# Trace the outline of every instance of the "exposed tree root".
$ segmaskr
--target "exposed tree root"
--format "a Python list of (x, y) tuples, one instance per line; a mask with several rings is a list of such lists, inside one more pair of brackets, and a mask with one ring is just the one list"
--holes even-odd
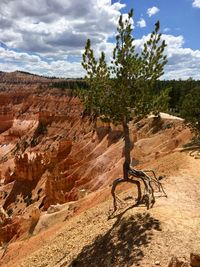
[[(158, 188), (159, 192), (163, 193), (166, 198), (168, 196), (167, 195), (161, 183), (157, 177), (156, 176), (154, 171), (152, 170), (144, 170), (146, 171), (133, 169), (129, 167), (128, 166), (127, 173), (124, 178), (118, 178), (113, 181), (111, 192), (113, 199), (113, 201), (114, 213), (117, 209), (117, 202), (123, 202), (116, 196), (115, 192), (116, 188), (119, 184), (125, 183), (131, 183), (136, 185), (138, 190), (138, 196), (136, 205), (143, 203), (147, 206), (147, 209), (152, 208), (155, 202), (154, 189), (152, 185), (153, 184)], [(140, 181), (141, 179), (144, 185), (144, 192), (142, 197), (142, 195)], [(148, 172), (152, 173), (154, 177), (147, 175)]]
[(199, 159), (200, 157), (200, 148), (195, 150), (194, 150), (189, 153), (190, 156), (196, 158), (194, 159)]
[(159, 191), (160, 192), (162, 192), (166, 198), (167, 196), (167, 195), (164, 189), (162, 183), (158, 180), (160, 180), (164, 177), (160, 176), (158, 178), (153, 170), (144, 170), (143, 173), (147, 174), (145, 173), (149, 172), (153, 174), (153, 177), (148, 176), (148, 177), (151, 181), (152, 182), (156, 185)]
[(139, 204), (141, 200), (142, 195), (141, 190), (140, 182), (136, 180), (120, 178), (118, 178), (114, 180), (112, 186), (111, 193), (113, 197), (113, 199), (114, 213), (117, 209), (117, 200), (120, 200), (118, 199), (120, 198), (116, 197), (115, 192), (116, 187), (120, 184), (126, 182), (131, 183), (136, 185), (138, 189), (138, 196), (137, 203)]
[(200, 145), (194, 145), (196, 146), (191, 146), (181, 149), (181, 152), (189, 152), (189, 154), (190, 156), (196, 158), (194, 159), (199, 159), (200, 157)]

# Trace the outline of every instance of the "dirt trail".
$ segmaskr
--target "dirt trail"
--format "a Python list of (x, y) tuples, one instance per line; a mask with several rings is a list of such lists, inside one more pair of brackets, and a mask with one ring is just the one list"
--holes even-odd
[[(7, 266), (36, 267), (40, 267), (47, 266), (51, 267), (74, 266), (86, 267), (111, 266), (137, 266), (148, 267), (155, 266), (155, 262), (159, 261), (161, 266), (166, 267), (172, 255), (188, 257), (190, 252), (197, 250), (200, 251), (200, 196), (199, 192), (200, 184), (200, 161), (193, 158), (186, 154), (178, 155), (174, 153), (170, 160), (174, 159), (174, 165), (177, 161), (177, 170), (174, 175), (172, 174), (166, 177), (163, 182), (169, 198), (162, 198), (157, 196), (157, 200), (154, 208), (147, 211), (145, 207), (140, 207), (129, 209), (128, 203), (120, 207), (116, 215), (112, 219), (108, 220), (108, 216), (112, 205), (111, 199), (65, 222), (55, 236), (48, 241), (45, 245), (25, 259), (18, 265), (14, 262), (10, 261)], [(124, 199), (125, 197), (133, 195), (133, 187), (120, 194), (120, 198)], [(31, 250), (32, 241), (30, 240), (26, 245)], [(181, 159), (182, 164), (178, 163), (177, 157)], [(167, 161), (167, 157), (162, 160)], [(9, 256), (8, 250), (7, 261)]]

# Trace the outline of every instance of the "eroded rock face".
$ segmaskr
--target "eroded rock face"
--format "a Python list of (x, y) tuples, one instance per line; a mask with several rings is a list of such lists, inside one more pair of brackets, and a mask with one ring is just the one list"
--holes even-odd
[(11, 218), (7, 218), (4, 222), (4, 223), (0, 228), (0, 244), (2, 245), (7, 243), (12, 239), (15, 237), (16, 240), (20, 235), (20, 225), (22, 222), (20, 218), (18, 217), (17, 217), (13, 219)]
[(29, 234), (32, 234), (33, 233), (36, 226), (40, 218), (41, 213), (38, 207), (34, 206), (32, 210), (31, 209), (31, 214), (29, 216), (30, 220), (31, 224), (30, 222)]
[(75, 183), (77, 178), (73, 175), (69, 175), (54, 171), (54, 173), (49, 174), (47, 178), (45, 189), (45, 193), (46, 197), (45, 202), (45, 206), (46, 208), (53, 204), (62, 203), (63, 203), (74, 200), (78, 200), (78, 196), (77, 192), (74, 192)]
[[(10, 180), (13, 181), (13, 180), (18, 181), (30, 181), (39, 180), (44, 171), (45, 167), (42, 161), (42, 155), (38, 154), (34, 155), (32, 159), (31, 157), (32, 156), (26, 153), (22, 155), (17, 155), (15, 158), (15, 164), (14, 173), (10, 176)], [(5, 182), (10, 182), (8, 181), (7, 181)]]
[[(30, 212), (34, 205), (42, 211), (48, 209), (50, 205), (78, 200), (95, 191), (109, 185), (114, 178), (118, 177), (122, 174), (123, 150), (122, 127), (108, 124), (98, 120), (95, 124), (87, 116), (81, 117), (83, 109), (79, 99), (68, 92), (56, 89), (51, 86), (52, 80), (16, 72), (9, 75), (0, 74), (0, 89), (3, 97), (0, 96), (0, 145), (4, 146), (0, 151), (1, 180), (4, 185), (13, 182), (11, 187), (0, 200), (0, 204), (7, 210), (12, 209), (14, 216)], [(190, 139), (190, 133), (188, 129), (183, 129), (182, 122), (174, 123), (172, 127), (166, 127), (169, 122), (165, 122), (161, 125), (162, 131), (156, 128), (156, 136), (152, 131), (152, 119), (146, 119), (138, 123), (130, 122), (130, 137), (135, 143), (134, 154), (135, 162), (138, 163), (161, 157), (184, 143), (186, 139)], [(15, 223), (12, 219), (3, 233), (14, 231), (11, 225)]]
[[(6, 105), (4, 106), (0, 106), (0, 133), (2, 133), (11, 128), (13, 124), (14, 116), (11, 106), (10, 107)], [(0, 95), (0, 98), (5, 96)]]
[(8, 215), (2, 206), (0, 206), (0, 226), (4, 224), (5, 220), (9, 217)]

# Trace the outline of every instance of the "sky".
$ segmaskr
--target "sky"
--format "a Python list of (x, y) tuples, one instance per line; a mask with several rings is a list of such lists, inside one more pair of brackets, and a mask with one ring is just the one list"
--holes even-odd
[(137, 48), (142, 48), (144, 42), (152, 31), (157, 20), (160, 21), (162, 37), (166, 41), (167, 45), (165, 52), (168, 58), (168, 63), (165, 68), (165, 74), (160, 78), (165, 79), (187, 79), (191, 77), (194, 79), (200, 79), (200, 0), (98, 0), (7, 0), (0, 0), (0, 71), (12, 71), (19, 70), (47, 76), (53, 76), (69, 78), (72, 77), (84, 77), (84, 71), (81, 65), (81, 60), (86, 40), (90, 38), (97, 58), (102, 50), (106, 53), (106, 57), (109, 63), (111, 58), (115, 40), (116, 28), (120, 14), (126, 14), (132, 7), (134, 10), (133, 25), (134, 29), (133, 34)]

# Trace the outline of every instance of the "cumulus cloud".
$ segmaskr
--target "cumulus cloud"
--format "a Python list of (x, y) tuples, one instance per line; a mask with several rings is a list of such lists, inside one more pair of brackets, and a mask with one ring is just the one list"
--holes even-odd
[(1, 26), (0, 37), (0, 41), (4, 42), (7, 46), (27, 52), (41, 53), (62, 55), (63, 53), (70, 54), (76, 54), (79, 50), (79, 53), (87, 39), (90, 38), (94, 44), (103, 42), (113, 35), (120, 12), (120, 11), (125, 5), (118, 2), (112, 4), (110, 0), (75, 0), (71, 1), (61, 0), (32, 0), (30, 5), (29, 1), (13, 0), (8, 1), (2, 0), (0, 7), (0, 20)]
[(200, 8), (200, 0), (194, 0), (192, 4), (193, 7)]
[[(7, 48), (1, 47), (0, 48), (0, 69), (8, 72), (17, 70), (26, 71), (41, 75), (42, 74), (46, 76), (69, 77), (80, 77), (84, 76), (84, 72), (80, 63), (80, 61), (74, 62), (76, 61), (71, 61), (66, 58), (66, 60), (52, 60), (54, 59), (47, 60), (35, 55), (31, 55), (27, 53), (22, 53), (14, 51), (8, 50)], [(6, 58), (6, 63), (5, 61)]]
[(61, 0), (32, 0), (31, 2), (19, 0), (1, 0), (0, 11), (0, 23), (1, 27), (0, 34), (0, 44), (5, 44), (0, 46), (0, 70), (8, 71), (17, 70), (24, 70), (40, 74), (73, 77), (78, 77), (83, 76), (83, 71), (80, 62), (83, 49), (87, 39), (90, 38), (96, 55), (100, 55), (100, 50), (106, 50), (108, 60), (111, 56), (111, 48), (114, 45), (108, 41), (114, 36), (117, 23), (122, 9), (126, 5), (119, 2), (113, 3), (109, 0), (75, 0), (71, 1)]
[[(21, 70), (44, 75), (63, 77), (84, 77), (84, 72), (81, 65), (81, 56), (85, 42), (90, 37), (96, 56), (99, 56), (101, 51), (105, 51), (107, 60), (111, 58), (114, 45), (111, 41), (115, 35), (115, 31), (118, 19), (122, 9), (125, 5), (118, 2), (112, 4), (111, 0), (75, 0), (71, 1), (61, 0), (32, 0), (30, 5), (29, 1), (15, 0), (1, 0), (0, 11), (0, 70), (7, 71)], [(165, 75), (162, 77), (166, 79), (193, 77), (195, 79), (200, 79), (199, 68), (200, 70), (200, 50), (195, 51), (189, 48), (184, 48), (184, 40), (183, 36), (176, 36), (164, 34), (163, 37), (166, 41), (168, 45), (166, 51), (169, 61), (165, 69)], [(148, 36), (134, 41), (139, 50)], [(151, 7), (147, 13), (151, 17), (160, 10), (156, 7)], [(137, 23), (137, 27), (146, 27), (146, 22), (142, 17)], [(195, 0), (192, 5), (198, 5), (199, 1)], [(166, 28), (164, 32), (169, 32)], [(123, 17), (126, 18), (127, 14)], [(133, 20), (132, 24), (134, 28)]]
[(154, 15), (160, 11), (158, 7), (153, 6), (152, 8), (148, 8), (147, 11), (148, 16), (150, 17)]
[(137, 20), (137, 26), (141, 28), (147, 27), (146, 26), (146, 22), (142, 17), (138, 22)]
[[(167, 46), (165, 50), (166, 56), (167, 54), (168, 61), (167, 65), (165, 67), (165, 73), (162, 77), (162, 79), (186, 79), (190, 77), (194, 78), (195, 79), (200, 79), (200, 75), (199, 71), (200, 65), (200, 50), (193, 50), (190, 48), (184, 48), (184, 37), (180, 35), (178, 36), (163, 34), (162, 39), (166, 41)], [(145, 42), (149, 39), (150, 35), (150, 34), (146, 36), (144, 36), (140, 39), (135, 40), (135, 45), (139, 50), (143, 48), (144, 42)]]
[(23, 63), (30, 62), (38, 62), (40, 61), (40, 57), (35, 55), (30, 55), (26, 53), (22, 53), (9, 50), (4, 47), (0, 47), (0, 58), (3, 62), (4, 59), (6, 59), (6, 61), (15, 62)]
[(82, 53), (86, 40), (90, 38), (97, 57), (102, 50), (106, 51), (107, 58), (110, 59), (112, 52), (113, 44), (108, 41), (114, 36), (117, 23), (122, 9), (126, 5), (119, 2), (113, 3), (109, 0), (75, 0), (71, 1), (61, 0), (32, 0), (30, 5), (29, 1), (15, 0), (1, 0), (0, 11), (0, 22), (1, 26), (0, 35), (0, 70), (9, 71), (18, 69), (32, 72), (40, 74), (72, 77), (78, 77), (83, 76), (83, 71), (80, 62)]
[[(84, 77), (84, 71), (80, 63), (82, 57), (78, 56), (75, 58), (70, 56), (66, 56), (65, 59), (45, 58), (40, 57), (36, 55), (32, 55), (28, 53), (22, 53), (8, 50), (6, 47), (0, 47), (0, 69), (3, 69), (5, 71), (13, 71), (17, 69), (27, 71), (38, 74), (42, 74), (50, 76), (65, 77)], [(165, 73), (161, 79), (186, 79), (192, 77), (195, 79), (200, 79), (200, 75), (199, 71), (200, 67), (200, 50), (193, 50), (190, 48), (184, 48), (184, 37), (180, 35), (176, 36), (166, 34), (162, 34), (162, 39), (166, 40), (167, 46), (165, 52), (168, 58), (168, 63), (165, 68)], [(114, 43), (105, 42), (97, 44), (95, 51), (96, 56), (100, 56), (100, 51), (105, 51), (108, 62), (112, 56), (112, 52), (114, 47)], [(150, 34), (134, 41), (135, 46), (138, 50), (142, 49), (144, 43), (150, 36)], [(5, 65), (4, 59), (6, 59), (6, 63)]]

